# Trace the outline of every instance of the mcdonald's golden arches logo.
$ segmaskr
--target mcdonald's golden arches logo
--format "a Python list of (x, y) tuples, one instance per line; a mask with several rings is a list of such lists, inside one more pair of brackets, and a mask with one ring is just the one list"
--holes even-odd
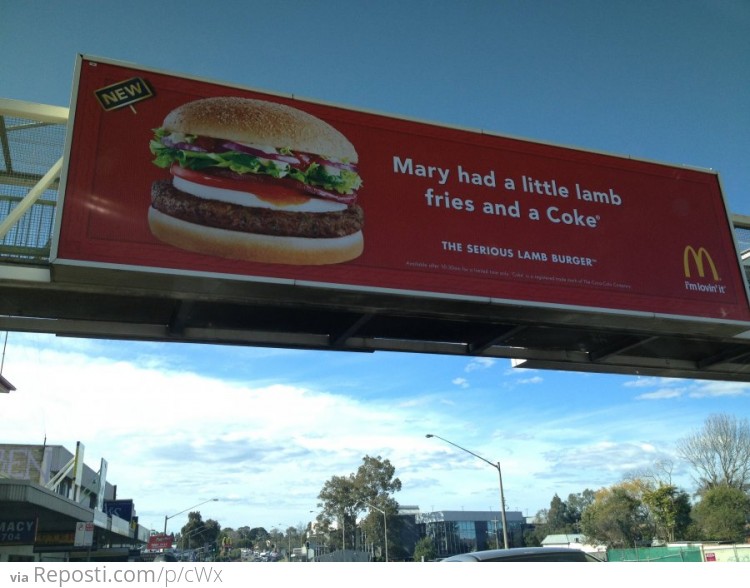
[(696, 249), (691, 245), (689, 245), (684, 248), (683, 259), (684, 273), (686, 278), (692, 278), (691, 268), (695, 269), (697, 273), (696, 277), (705, 278), (707, 268), (709, 268), (714, 281), (719, 281), (720, 278), (713, 260), (709, 252), (702, 246)]

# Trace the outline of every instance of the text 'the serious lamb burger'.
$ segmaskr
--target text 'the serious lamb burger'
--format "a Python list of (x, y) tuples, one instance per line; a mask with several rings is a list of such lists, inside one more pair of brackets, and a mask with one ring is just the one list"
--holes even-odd
[(154, 182), (148, 218), (152, 233), (163, 242), (191, 251), (237, 259), (270, 263), (313, 265), (340, 263), (358, 257), (363, 251), (363, 211), (356, 203), (357, 191), (363, 183), (356, 169), (358, 157), (354, 147), (340, 132), (324, 121), (298, 109), (272, 102), (236, 97), (215, 97), (186, 103), (169, 113), (149, 144), (157, 166), (170, 169), (172, 179)]

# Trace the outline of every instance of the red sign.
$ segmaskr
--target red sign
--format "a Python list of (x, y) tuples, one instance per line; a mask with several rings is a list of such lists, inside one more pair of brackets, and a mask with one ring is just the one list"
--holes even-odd
[(174, 541), (174, 535), (156, 534), (158, 535), (151, 535), (148, 540), (147, 549), (152, 550), (171, 549)]
[[(745, 321), (750, 320), (748, 298), (717, 174), (400, 119), (85, 58), (79, 64), (63, 205), (55, 262), (155, 269), (165, 272), (343, 285), (363, 290), (381, 288), (492, 301)], [(302, 129), (281, 138), (274, 116)], [(246, 115), (228, 114), (238, 103), (254, 111)]]

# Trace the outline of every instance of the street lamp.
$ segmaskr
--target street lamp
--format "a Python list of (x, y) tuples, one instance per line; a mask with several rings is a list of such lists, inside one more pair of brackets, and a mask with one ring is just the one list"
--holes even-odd
[(470, 454), (497, 469), (499, 477), (499, 486), (500, 500), (503, 534), (504, 549), (508, 549), (507, 528), (506, 514), (504, 497), (502, 477), (500, 462), (494, 463), (475, 453), (435, 434), (426, 434), (427, 438), (435, 437), (465, 452)]
[(164, 533), (166, 536), (167, 530), (167, 524), (168, 520), (186, 512), (210, 502), (220, 500), (217, 498), (210, 499), (190, 507), (172, 515), (166, 516), (165, 514), (164, 523)]
[(385, 549), (385, 561), (387, 562), (389, 561), (388, 556), (388, 548), (387, 525), (387, 519), (385, 511), (371, 504), (363, 502), (372, 509), (376, 510), (383, 514), (384, 520), (384, 527)]

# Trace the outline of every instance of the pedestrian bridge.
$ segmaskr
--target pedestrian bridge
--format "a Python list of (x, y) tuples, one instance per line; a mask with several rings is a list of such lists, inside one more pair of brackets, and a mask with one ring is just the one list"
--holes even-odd
[[(737, 381), (750, 381), (750, 324), (720, 324), (710, 320), (680, 321), (664, 316), (576, 310), (520, 303), (484, 304), (458, 298), (407, 295), (391, 291), (366, 291), (301, 283), (294, 285), (136, 271), (115, 267), (89, 268), (57, 265), (50, 255), (58, 209), (58, 190), (65, 146), (68, 109), (0, 99), (0, 320), (0, 330), (51, 333), (62, 336), (119, 339), (191, 342), (359, 352), (390, 351), (507, 358), (517, 367)], [(745, 275), (750, 277), (750, 216), (735, 213), (731, 219)]]

